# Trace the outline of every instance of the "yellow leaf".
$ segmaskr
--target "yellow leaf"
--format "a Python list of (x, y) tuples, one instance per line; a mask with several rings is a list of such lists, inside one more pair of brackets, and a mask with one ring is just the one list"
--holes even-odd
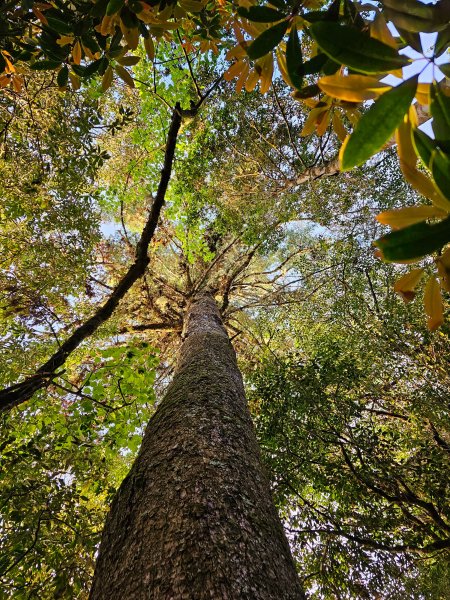
[[(158, 20), (161, 21), (165, 21), (171, 17), (173, 12), (173, 8), (170, 4), (158, 12)], [(161, 6), (164, 4), (162, 3), (159, 5)]]
[(277, 48), (276, 53), (278, 66), (283, 79), (287, 85), (291, 87), (295, 87), (292, 83), (287, 72), (286, 57), (285, 53), (280, 50), (280, 48)]
[(9, 60), (8, 56), (12, 56), (10, 54), (4, 51), (2, 51), (3, 58), (6, 64), (5, 72), (11, 74), (11, 73), (15, 73), (16, 70), (14, 66), (10, 60)]
[(267, 92), (270, 88), (272, 82), (273, 70), (273, 57), (272, 52), (263, 57), (259, 63), (261, 67), (261, 75), (260, 92), (263, 94)]
[(82, 48), (80, 42), (77, 40), (72, 50), (72, 56), (74, 64), (79, 65), (80, 65), (81, 60), (82, 56)]
[(318, 82), (318, 86), (328, 95), (338, 99), (350, 102), (360, 102), (373, 99), (392, 88), (381, 82), (376, 78), (362, 75), (350, 75), (344, 76), (337, 74), (328, 76), (321, 77)]
[(146, 52), (148, 58), (152, 61), (154, 60), (155, 54), (155, 49), (153, 41), (153, 40), (150, 35), (148, 38), (144, 38), (144, 45)]
[(394, 291), (400, 294), (405, 302), (406, 303), (412, 301), (416, 295), (414, 290), (420, 281), (422, 277), (424, 272), (424, 268), (418, 268), (412, 270), (408, 273), (403, 276), (395, 282), (394, 287)]
[(335, 111), (333, 115), (332, 124), (333, 122), (333, 128), (340, 141), (343, 142), (346, 138), (348, 134), (347, 130), (346, 130), (341, 118), (339, 114)]
[(307, 118), (303, 127), (302, 131), (300, 132), (300, 136), (304, 137), (309, 135), (313, 133), (315, 129), (316, 123), (321, 114), (326, 112), (329, 108), (327, 106), (312, 109)]
[(120, 28), (130, 49), (134, 50), (137, 48), (139, 41), (139, 32), (138, 28), (128, 28), (123, 22), (120, 18)]
[(203, 3), (197, 0), (179, 0), (179, 3), (186, 11), (194, 13), (200, 12), (202, 11), (204, 7)]
[(420, 104), (425, 106), (430, 104), (430, 84), (428, 83), (419, 83), (416, 92), (415, 97), (419, 103)]
[(102, 20), (100, 27), (100, 32), (102, 36), (105, 36), (112, 32), (112, 30), (111, 32), (114, 16), (115, 15), (105, 15)]
[(180, 6), (179, 7), (178, 5), (174, 7), (173, 15), (177, 20), (180, 19), (184, 19), (187, 15), (186, 10)]
[(129, 87), (134, 88), (135, 86), (134, 81), (130, 74), (124, 67), (120, 65), (116, 65), (115, 70), (118, 75)]
[(74, 73), (73, 72), (69, 72), (69, 78), (71, 82), (72, 86), (72, 87), (75, 91), (79, 89), (81, 84), (79, 77)]
[(295, 91), (291, 93), (291, 95), (294, 99), (303, 103), (310, 108), (316, 108), (317, 105), (320, 101), (316, 99), (312, 98), (305, 98), (299, 97), (299, 91)]
[(226, 55), (226, 60), (231, 60), (234, 58), (242, 58), (246, 56), (247, 54), (245, 49), (246, 45), (245, 41), (243, 44), (240, 43), (233, 48), (228, 51)]
[(137, 64), (140, 60), (139, 56), (128, 55), (123, 57), (117, 58), (117, 62), (123, 66), (133, 66)]
[(224, 74), (224, 78), (226, 81), (230, 81), (241, 73), (244, 68), (245, 64), (243, 61), (238, 61), (234, 63), (233, 63)]
[(412, 167), (400, 159), (400, 167), (405, 178), (411, 185), (415, 189), (421, 194), (432, 201), (434, 206), (446, 212), (450, 212), (450, 201), (443, 196), (437, 189), (431, 179), (415, 167)]
[(439, 284), (435, 276), (433, 276), (428, 279), (425, 289), (424, 298), (424, 307), (427, 318), (427, 325), (429, 330), (434, 331), (442, 325), (443, 321), (443, 304)]
[(361, 116), (361, 112), (358, 109), (354, 108), (347, 108), (343, 107), (346, 115), (350, 121), (354, 128), (355, 127), (359, 120)]
[(259, 80), (259, 73), (255, 70), (257, 69), (252, 69), (248, 78), (245, 84), (245, 88), (247, 92), (250, 92), (254, 90)]
[(113, 69), (109, 66), (108, 66), (103, 76), (102, 81), (101, 88), (102, 86), (102, 91), (104, 92), (110, 87), (113, 80)]
[(416, 223), (424, 221), (431, 218), (443, 218), (447, 216), (446, 212), (434, 206), (426, 205), (422, 205), (418, 206), (412, 206), (383, 212), (377, 215), (376, 218), (379, 222), (385, 225), (388, 225), (394, 229), (400, 229)]
[(397, 146), (397, 150), (400, 161), (414, 169), (416, 168), (417, 156), (412, 141), (412, 130), (411, 123), (408, 117), (406, 117), (397, 129), (395, 135)]
[(330, 121), (331, 115), (331, 111), (332, 110), (328, 109), (322, 113), (318, 118), (316, 122), (316, 130), (319, 137), (323, 136), (325, 133), (328, 127)]
[(61, 35), (59, 39), (57, 40), (56, 41), (57, 45), (61, 46), (62, 47), (66, 45), (72, 44), (74, 41), (74, 37), (72, 36)]
[(387, 25), (387, 23), (384, 17), (381, 13), (378, 13), (375, 18), (370, 25), (370, 36), (388, 45), (397, 50), (397, 43), (395, 39), (392, 35)]
[(22, 89), (23, 83), (23, 79), (22, 77), (17, 75), (13, 75), (12, 79), (12, 83), (13, 89), (16, 93), (20, 93)]
[(444, 289), (448, 292), (450, 292), (450, 248), (447, 248), (435, 261), (438, 269), (438, 273), (441, 279), (441, 284)]
[(244, 67), (240, 75), (236, 84), (236, 92), (239, 93), (241, 92), (245, 82), (246, 82), (249, 73), (249, 69), (250, 67), (248, 63), (245, 63)]
[(44, 25), (48, 25), (48, 21), (47, 19), (39, 9), (35, 7), (33, 7), (32, 10), (35, 15)]
[(90, 60), (98, 60), (100, 57), (100, 52), (98, 52), (98, 51), (94, 53), (86, 46), (83, 47), (83, 48), (86, 55)]

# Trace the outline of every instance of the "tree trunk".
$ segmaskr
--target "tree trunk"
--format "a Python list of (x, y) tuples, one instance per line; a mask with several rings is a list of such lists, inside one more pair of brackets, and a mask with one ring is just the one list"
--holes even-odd
[(195, 297), (188, 310), (185, 328), (185, 340), (181, 348), (176, 371), (165, 397), (148, 425), (138, 457), (115, 497), (104, 530), (90, 600), (204, 600), (287, 600), (304, 598), (287, 542), (272, 499), (268, 481), (262, 467), (257, 443), (234, 353), (213, 298), (206, 293)]

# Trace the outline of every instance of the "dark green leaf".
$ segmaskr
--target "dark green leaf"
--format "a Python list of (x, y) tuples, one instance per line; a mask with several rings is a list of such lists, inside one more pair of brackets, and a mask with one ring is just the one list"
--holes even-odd
[(406, 262), (423, 257), (441, 248), (450, 240), (450, 217), (436, 224), (430, 224), (423, 222), (390, 233), (377, 240), (374, 244), (381, 250), (384, 259), (388, 262)]
[(138, 27), (139, 20), (134, 12), (130, 11), (127, 6), (124, 6), (121, 11), (120, 13), (120, 17), (124, 24), (128, 29), (134, 29)]
[(97, 72), (104, 63), (105, 57), (104, 57), (92, 62), (86, 66), (71, 64), (72, 68), (76, 75), (82, 78), (86, 78), (91, 76)]
[(327, 10), (327, 20), (337, 21), (339, 18), (340, 8), (341, 4), (341, 0), (334, 0)]
[(286, 8), (286, 2), (283, 0), (270, 0), (269, 3), (270, 4), (278, 8), (282, 9), (282, 10)]
[(435, 183), (444, 197), (450, 200), (450, 156), (439, 149), (435, 149), (431, 157), (430, 167), (432, 172)]
[(295, 88), (299, 89), (303, 86), (302, 64), (302, 55), (300, 42), (296, 27), (294, 25), (291, 29), (286, 49), (286, 64), (289, 77)]
[(109, 0), (109, 1), (106, 8), (106, 15), (109, 16), (116, 14), (124, 5), (125, 0)]
[(380, 96), (367, 112), (362, 116), (345, 146), (341, 158), (341, 166), (343, 170), (347, 170), (363, 163), (381, 149), (392, 135), (408, 110), (414, 97), (417, 86), (418, 78), (417, 76), (404, 82)]
[(90, 11), (90, 14), (95, 17), (103, 17), (106, 11), (106, 8), (108, 4), (109, 0), (97, 0), (97, 1)]
[(109, 65), (109, 61), (107, 57), (105, 56), (104, 56), (99, 59), (100, 63), (98, 70), (99, 74), (102, 75), (104, 74), (106, 70)]
[(330, 20), (329, 16), (327, 11), (310, 11), (310, 12), (303, 14), (302, 17), (305, 21), (312, 23), (314, 22), (321, 21), (319, 22)]
[(71, 26), (65, 22), (55, 18), (49, 16), (47, 17), (48, 25), (50, 28), (58, 33), (58, 34), (69, 35), (73, 34), (73, 30)]
[(253, 41), (247, 49), (247, 54), (251, 59), (255, 60), (265, 55), (278, 45), (282, 39), (288, 27), (288, 21), (284, 21), (277, 24), (265, 31)]
[(249, 8), (242, 7), (238, 8), (238, 14), (243, 17), (253, 22), (271, 23), (284, 19), (286, 15), (274, 9), (267, 6), (253, 6)]
[(397, 26), (397, 29), (401, 37), (406, 44), (410, 46), (415, 50), (421, 53), (423, 52), (420, 36), (420, 34), (407, 31)]
[(144, 8), (142, 3), (138, 0), (130, 0), (128, 3), (128, 8), (135, 13), (140, 13), (143, 9)]
[(302, 89), (294, 91), (294, 97), (300, 99), (313, 97), (320, 93), (320, 88), (316, 85), (318, 84), (314, 84), (303, 87)]
[(435, 55), (439, 55), (447, 49), (450, 43), (450, 24), (447, 27), (439, 32), (435, 44)]
[(447, 78), (450, 78), (450, 63), (445, 63), (447, 64), (439, 65), (439, 68), (444, 74)]
[(69, 72), (67, 65), (64, 65), (58, 73), (57, 78), (57, 83), (59, 87), (65, 87), (67, 84)]
[(431, 160), (431, 156), (436, 147), (434, 141), (429, 136), (416, 127), (413, 131), (413, 143), (417, 153), (420, 157), (426, 167), (429, 167)]
[(60, 61), (48, 60), (41, 60), (43, 61), (36, 62), (32, 65), (29, 66), (33, 70), (49, 70), (57, 68), (61, 63)]
[(82, 42), (83, 46), (88, 48), (93, 54), (100, 51), (100, 48), (95, 38), (94, 38), (89, 34), (83, 34), (81, 37)]
[(322, 50), (331, 58), (338, 63), (343, 64), (361, 73), (382, 73), (397, 69), (409, 63), (409, 59), (399, 55), (396, 50), (385, 44), (352, 27), (331, 22), (317, 22), (310, 25), (310, 32)]
[(433, 118), (432, 126), (433, 128), (434, 136), (439, 146), (446, 152), (450, 152), (450, 98), (443, 93), (441, 88), (437, 83), (432, 83), (430, 91), (430, 111)]
[(364, 20), (363, 19), (356, 8), (355, 3), (351, 0), (343, 0), (344, 14), (348, 21), (350, 23), (360, 29), (365, 26)]
[(302, 64), (302, 75), (319, 73), (322, 69), (325, 64), (329, 59), (327, 55), (323, 53), (318, 54)]
[(340, 65), (331, 59), (328, 59), (323, 66), (321, 70), (321, 72), (325, 75), (331, 75), (337, 72), (337, 71), (340, 67)]

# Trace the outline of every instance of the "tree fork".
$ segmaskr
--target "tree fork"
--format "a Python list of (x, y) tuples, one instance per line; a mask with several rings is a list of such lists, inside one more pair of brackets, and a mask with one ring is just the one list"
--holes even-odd
[(222, 600), (298, 600), (304, 597), (287, 542), (272, 499), (268, 481), (264, 472), (235, 354), (222, 323), (217, 306), (210, 294), (203, 293), (195, 296), (188, 307), (185, 320), (185, 338), (181, 348), (174, 377), (161, 404), (149, 422), (138, 457), (115, 497), (104, 530), (89, 600), (170, 600)]

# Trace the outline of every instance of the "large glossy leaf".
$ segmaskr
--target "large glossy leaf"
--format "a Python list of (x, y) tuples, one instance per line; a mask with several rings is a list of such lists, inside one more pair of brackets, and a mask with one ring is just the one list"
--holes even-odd
[(50, 60), (43, 60), (34, 63), (29, 67), (33, 70), (51, 70), (57, 68), (61, 63), (60, 61)]
[(437, 148), (433, 152), (431, 158), (430, 166), (435, 183), (439, 190), (446, 198), (450, 200), (450, 156)]
[(408, 111), (415, 94), (418, 78), (414, 77), (406, 81), (382, 95), (360, 119), (353, 133), (342, 146), (340, 156), (342, 169), (347, 170), (363, 163), (383, 147), (392, 135)]
[(267, 6), (253, 6), (249, 8), (242, 7), (238, 8), (238, 14), (243, 17), (253, 22), (258, 22), (269, 23), (276, 22), (280, 20), (285, 18), (286, 15), (274, 9)]
[(431, 156), (436, 147), (434, 140), (421, 130), (417, 128), (413, 128), (413, 136), (412, 138), (415, 150), (420, 157), (425, 166), (429, 167), (431, 160)]
[(295, 88), (300, 89), (303, 85), (302, 62), (302, 54), (301, 47), (296, 27), (292, 26), (286, 49), (286, 64), (289, 77)]
[(67, 35), (73, 34), (73, 29), (71, 25), (59, 19), (48, 16), (47, 19), (49, 27), (53, 30), (60, 34)]
[(388, 72), (402, 67), (408, 64), (409, 59), (399, 55), (395, 49), (373, 38), (353, 27), (332, 22), (318, 22), (312, 24), (309, 29), (313, 37), (322, 50), (335, 61), (363, 73), (379, 73)]
[(265, 55), (276, 47), (282, 39), (288, 27), (288, 21), (283, 21), (266, 30), (251, 43), (247, 49), (247, 54), (251, 59), (255, 60)]
[(436, 224), (430, 224), (423, 222), (390, 233), (377, 240), (375, 243), (382, 253), (384, 260), (388, 262), (413, 262), (441, 248), (450, 241), (450, 217)]
[(351, 75), (343, 76), (338, 74), (322, 77), (318, 82), (319, 87), (328, 95), (338, 99), (350, 102), (359, 102), (374, 99), (382, 93), (384, 93), (390, 89), (386, 84), (380, 82), (377, 78), (361, 75)]
[(448, 3), (442, 1), (433, 4), (415, 0), (384, 0), (384, 12), (388, 20), (392, 21), (396, 27), (400, 28), (405, 31), (416, 33), (433, 33), (440, 30), (445, 29), (450, 18), (449, 7)]
[(431, 101), (430, 106), (430, 111), (433, 118), (433, 130), (435, 138), (439, 146), (445, 151), (450, 152), (450, 98), (444, 94), (439, 85), (433, 84), (430, 90), (430, 97)]

